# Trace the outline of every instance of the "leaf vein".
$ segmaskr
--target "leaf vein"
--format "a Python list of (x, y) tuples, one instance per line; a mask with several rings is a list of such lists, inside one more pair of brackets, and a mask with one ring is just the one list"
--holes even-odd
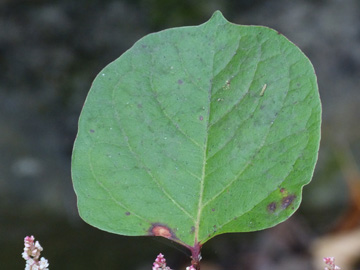
[[(161, 191), (172, 203), (191, 219), (194, 220), (194, 218), (165, 190), (160, 184), (159, 180), (153, 175), (151, 171), (146, 165), (142, 159), (139, 156), (133, 149), (129, 141), (129, 139), (123, 127), (119, 124), (120, 129), (123, 136), (126, 144), (130, 152), (138, 162), (142, 165), (146, 172)], [(114, 116), (118, 121), (120, 123), (122, 123), (121, 122), (120, 118), (116, 109), (116, 107), (113, 103)], [(115, 87), (114, 87), (112, 92), (113, 96), (112, 100), (114, 100)]]
[[(210, 200), (206, 202), (203, 206), (204, 207), (212, 201), (214, 200), (229, 188), (242, 174), (248, 167), (251, 163), (251, 160), (260, 152), (264, 145), (270, 132), (271, 128), (278, 118), (278, 115), (276, 115), (276, 116), (270, 125), (268, 131), (259, 147), (252, 157), (246, 164), (242, 170), (236, 175), (234, 179), (230, 180), (228, 184), (219, 192), (215, 195)], [(288, 86), (282, 105), (281, 108), (283, 107), (286, 99), (289, 92), (289, 88)], [(289, 81), (289, 85), (290, 87), (290, 79)]]

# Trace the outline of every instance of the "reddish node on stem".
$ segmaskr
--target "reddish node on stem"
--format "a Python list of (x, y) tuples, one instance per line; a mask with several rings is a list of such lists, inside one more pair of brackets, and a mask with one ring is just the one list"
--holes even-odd
[(193, 247), (189, 247), (189, 250), (190, 248), (192, 254), (191, 257), (192, 261), (191, 262), (192, 265), (196, 270), (200, 270), (200, 266), (201, 254), (200, 252), (201, 248), (202, 245), (200, 243), (196, 243)]

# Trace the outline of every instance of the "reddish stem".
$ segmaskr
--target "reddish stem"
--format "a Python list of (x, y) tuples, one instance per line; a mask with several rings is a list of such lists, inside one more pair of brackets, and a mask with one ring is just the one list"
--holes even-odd
[(190, 249), (192, 254), (191, 256), (192, 260), (191, 263), (192, 265), (196, 270), (200, 270), (200, 266), (201, 254), (201, 246), (203, 246), (199, 243), (196, 243), (194, 246), (189, 248)]

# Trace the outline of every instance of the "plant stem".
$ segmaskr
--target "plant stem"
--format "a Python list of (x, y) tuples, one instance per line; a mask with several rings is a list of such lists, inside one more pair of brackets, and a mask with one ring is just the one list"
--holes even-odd
[(192, 256), (191, 254), (192, 261), (191, 262), (192, 266), (197, 270), (200, 270), (200, 266), (201, 254), (201, 246), (203, 246), (199, 243), (196, 243), (193, 247), (189, 248), (191, 249)]

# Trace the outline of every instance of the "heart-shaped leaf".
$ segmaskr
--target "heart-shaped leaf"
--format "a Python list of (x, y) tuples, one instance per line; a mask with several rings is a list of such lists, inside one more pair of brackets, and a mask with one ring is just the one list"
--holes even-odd
[(320, 136), (321, 109), (315, 74), (311, 63), (297, 47), (276, 31), (265, 27), (236, 25), (226, 21), (220, 12), (216, 12), (208, 22), (199, 26), (176, 28), (148, 35), (140, 40), (129, 50), (102, 70), (95, 80), (85, 103), (79, 122), (79, 129), (73, 152), (72, 173), (81, 217), (90, 224), (104, 230), (125, 235), (154, 235), (166, 237), (189, 247), (200, 245), (216, 235), (223, 233), (255, 231), (273, 226), (285, 220), (298, 208), (301, 198), (302, 187), (310, 181), (317, 158)]

